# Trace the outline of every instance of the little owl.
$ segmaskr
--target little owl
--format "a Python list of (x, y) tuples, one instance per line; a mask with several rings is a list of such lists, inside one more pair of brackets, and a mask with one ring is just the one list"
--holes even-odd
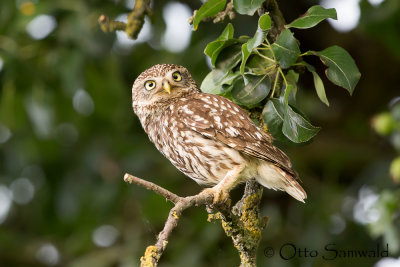
[(133, 108), (149, 138), (161, 153), (170, 160), (173, 165), (186, 175), (200, 184), (213, 187), (208, 189), (214, 196), (214, 203), (225, 200), (228, 196), (230, 190), (237, 184), (254, 178), (262, 185), (268, 188), (285, 191), (296, 199), (303, 202), (306, 197), (306, 193), (296, 180), (297, 176), (287, 155), (272, 144), (272, 136), (256, 126), (246, 113), (237, 105), (224, 97), (201, 92), (187, 69), (181, 66), (170, 64), (158, 64), (141, 73), (135, 81), (132, 88), (132, 101)]

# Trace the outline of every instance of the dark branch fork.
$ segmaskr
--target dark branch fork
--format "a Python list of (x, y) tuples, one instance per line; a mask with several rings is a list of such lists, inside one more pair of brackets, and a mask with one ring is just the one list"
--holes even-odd
[(256, 266), (256, 252), (261, 236), (261, 231), (266, 225), (267, 221), (266, 217), (260, 218), (259, 204), (261, 199), (263, 189), (256, 181), (247, 181), (244, 194), (241, 200), (237, 202), (235, 206), (230, 207), (230, 200), (224, 203), (216, 205), (212, 205), (214, 196), (207, 191), (203, 191), (196, 195), (185, 197), (181, 197), (151, 182), (139, 178), (129, 174), (125, 174), (124, 181), (128, 183), (133, 183), (152, 191), (162, 196), (175, 205), (170, 211), (163, 229), (159, 234), (155, 245), (151, 245), (146, 248), (145, 254), (141, 259), (141, 266), (156, 266), (168, 243), (168, 240), (174, 228), (178, 225), (179, 219), (185, 209), (193, 206), (208, 205), (215, 213), (209, 215), (209, 221), (214, 220), (221, 220), (226, 235), (231, 237), (235, 246), (238, 250), (241, 261), (241, 266)]

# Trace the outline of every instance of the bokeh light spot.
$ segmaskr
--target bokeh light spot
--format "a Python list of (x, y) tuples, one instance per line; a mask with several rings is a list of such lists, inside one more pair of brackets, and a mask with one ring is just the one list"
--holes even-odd
[(23, 205), (27, 204), (33, 199), (35, 190), (34, 186), (30, 181), (29, 179), (25, 178), (18, 178), (11, 183), (10, 188), (12, 192), (14, 202)]
[(2, 185), (0, 185), (0, 224), (4, 222), (7, 217), (8, 214), (12, 203), (12, 193), (6, 186)]
[(82, 89), (78, 89), (75, 93), (73, 97), (73, 106), (75, 110), (79, 113), (83, 115), (88, 116), (93, 113), (94, 109), (94, 103), (91, 97), (86, 90)]
[(38, 101), (34, 98), (27, 98), (25, 102), (25, 106), (27, 111), (27, 113), (32, 122), (36, 135), (41, 138), (49, 138), (52, 132), (53, 124), (53, 115), (54, 115), (52, 107), (42, 101)]
[[(130, 39), (124, 31), (116, 31), (116, 34), (117, 38), (116, 43), (117, 47), (125, 49), (132, 47), (133, 45), (149, 41), (152, 36), (151, 30), (152, 31), (151, 23), (148, 19), (146, 16), (146, 18), (142, 28), (136, 40)], [(127, 18), (128, 14), (121, 14), (114, 20), (118, 21), (127, 22)]]
[(378, 200), (379, 199), (379, 195), (375, 193), (372, 189), (364, 185), (359, 192), (359, 198), (357, 202), (354, 206), (353, 212), (354, 220), (359, 223), (364, 225), (366, 224), (373, 223), (378, 221), (381, 215), (379, 210), (373, 207)]
[(321, 0), (320, 3), (324, 8), (336, 8), (338, 20), (328, 19), (328, 21), (334, 29), (340, 32), (347, 32), (353, 30), (358, 24), (360, 17), (360, 13), (359, 0)]
[(383, 2), (385, 1), (383, 0), (368, 0), (369, 3), (374, 6), (378, 6)]
[(2, 58), (0, 56), (0, 71), (2, 71), (4, 64), (4, 62)]
[(191, 27), (188, 22), (188, 18), (192, 15), (192, 10), (185, 4), (180, 3), (176, 2), (170, 2), (164, 7), (163, 14), (164, 19), (167, 27), (165, 32), (162, 38), (162, 44), (164, 48), (171, 52), (176, 53), (181, 52), (187, 48), (190, 42), (192, 31)]
[(53, 245), (49, 243), (42, 245), (37, 252), (36, 255), (37, 260), (46, 265), (51, 266), (56, 265), (59, 261), (59, 253), (56, 247)]
[(396, 267), (400, 266), (400, 257), (398, 258), (384, 258), (378, 261), (375, 265), (375, 267)]
[(0, 121), (0, 144), (3, 143), (7, 142), (10, 138), (12, 135), (11, 131), (3, 124)]
[(135, 4), (135, 0), (125, 0), (125, 7), (130, 10), (131, 10), (133, 9)]
[(333, 234), (341, 234), (344, 230), (346, 227), (346, 221), (338, 214), (333, 214), (330, 219), (330, 225), (331, 223), (330, 232)]
[(26, 28), (28, 33), (33, 39), (40, 40), (45, 38), (46, 37), (56, 28), (57, 24), (56, 20), (53, 16), (47, 15), (39, 15), (36, 17), (31, 21), (29, 23)]
[(112, 245), (116, 240), (119, 234), (118, 230), (113, 226), (111, 225), (102, 225), (94, 230), (92, 237), (93, 242), (98, 246), (101, 247), (108, 247)]

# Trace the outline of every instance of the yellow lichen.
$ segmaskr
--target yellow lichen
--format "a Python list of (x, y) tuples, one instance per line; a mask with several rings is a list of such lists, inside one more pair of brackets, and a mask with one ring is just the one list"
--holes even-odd
[(165, 249), (168, 243), (168, 241), (164, 240), (163, 243), (163, 249)]
[(142, 256), (140, 260), (141, 262), (141, 267), (153, 267), (157, 265), (154, 263), (157, 263), (160, 257), (156, 246), (152, 245), (153, 246), (148, 246), (146, 249), (144, 256)]
[(213, 214), (208, 214), (208, 216), (207, 221), (210, 222), (221, 219), (221, 214), (218, 212)]
[(224, 220), (222, 220), (222, 226), (225, 232), (228, 236), (232, 236), (233, 229), (232, 224), (231, 222), (228, 222)]
[(176, 212), (175, 210), (172, 214), (174, 217), (174, 218), (178, 220), (179, 218), (179, 217)]
[(262, 194), (255, 193), (257, 194), (252, 194), (246, 197), (243, 204), (243, 210), (242, 214), (240, 218), (243, 224), (245, 233), (244, 232), (245, 239), (243, 242), (248, 249), (252, 248), (257, 246), (261, 238), (261, 231), (260, 222), (258, 216), (257, 204)]

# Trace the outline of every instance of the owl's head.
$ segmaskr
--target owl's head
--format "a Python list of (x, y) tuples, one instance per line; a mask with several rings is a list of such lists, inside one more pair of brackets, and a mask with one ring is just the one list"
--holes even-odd
[(132, 88), (132, 96), (133, 106), (146, 107), (152, 107), (170, 103), (174, 99), (182, 97), (189, 94), (199, 92), (198, 87), (187, 69), (181, 66), (172, 64), (158, 64), (146, 70), (139, 75), (135, 81)]

